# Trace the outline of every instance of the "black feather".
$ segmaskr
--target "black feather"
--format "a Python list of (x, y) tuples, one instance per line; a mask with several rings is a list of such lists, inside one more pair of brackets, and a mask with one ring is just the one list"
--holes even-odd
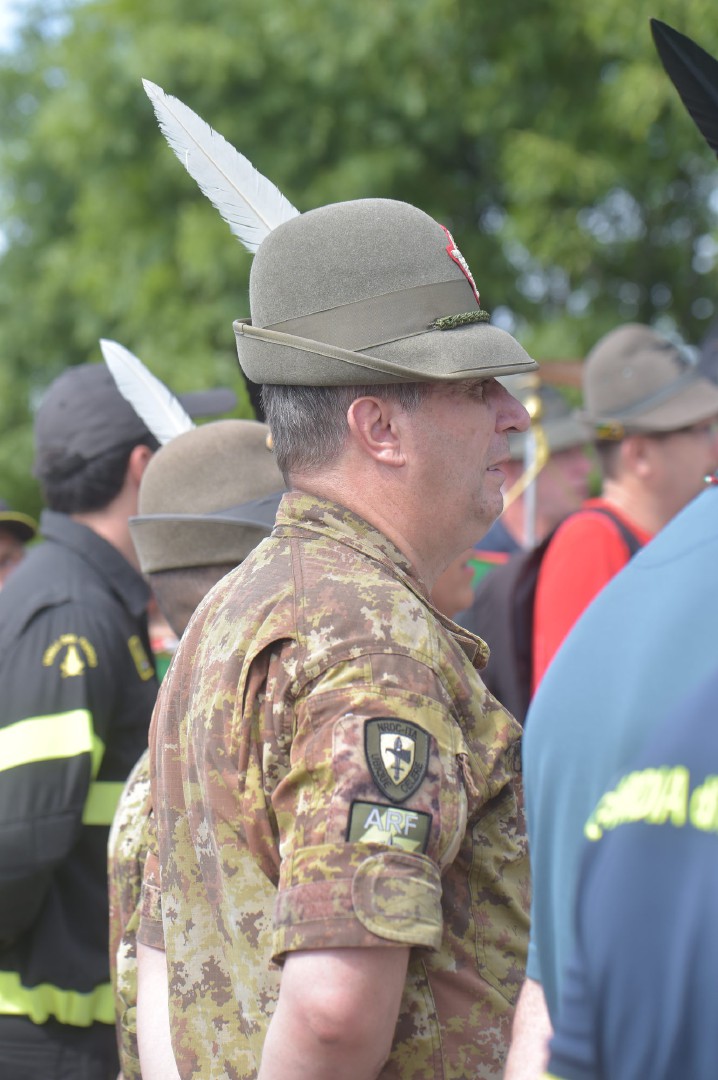
[(676, 88), (689, 114), (713, 151), (718, 155), (718, 61), (689, 38), (666, 24), (656, 19), (651, 19), (650, 24), (655, 45), (665, 69)]

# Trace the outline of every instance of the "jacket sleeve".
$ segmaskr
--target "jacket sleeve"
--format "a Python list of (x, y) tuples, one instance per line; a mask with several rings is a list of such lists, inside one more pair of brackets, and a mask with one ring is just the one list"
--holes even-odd
[(103, 798), (95, 779), (101, 766), (107, 735), (118, 692), (117, 648), (127, 649), (114, 622), (88, 607), (67, 603), (39, 611), (0, 659), (0, 941), (7, 946), (35, 921), (53, 873), (76, 843), (83, 823), (92, 824)]

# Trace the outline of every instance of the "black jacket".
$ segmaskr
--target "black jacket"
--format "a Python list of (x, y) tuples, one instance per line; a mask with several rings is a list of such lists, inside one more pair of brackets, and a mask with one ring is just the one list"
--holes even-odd
[(0, 1015), (18, 1013), (40, 1023), (51, 1017), (62, 1023), (84, 1027), (95, 1021), (113, 1024), (113, 1005), (109, 982), (108, 952), (107, 847), (109, 828), (124, 781), (145, 746), (157, 685), (147, 631), (148, 588), (137, 571), (103, 538), (65, 515), (46, 511), (40, 521), (45, 543), (33, 549), (0, 593)]

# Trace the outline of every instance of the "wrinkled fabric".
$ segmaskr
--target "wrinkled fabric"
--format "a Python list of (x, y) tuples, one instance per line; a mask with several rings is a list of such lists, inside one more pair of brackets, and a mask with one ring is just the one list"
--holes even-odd
[[(517, 799), (520, 727), (485, 690), (476, 669), (486, 664), (487, 647), (434, 610), (408, 562), (389, 540), (342, 506), (293, 492), (283, 498), (273, 535), (207, 596), (194, 615), (161, 690), (150, 739), (153, 801), (156, 808), (173, 1046), (182, 1077), (256, 1077), (269, 1018), (276, 1004), (282, 960), (292, 950), (410, 945), (409, 968), (391, 1055), (380, 1074), (383, 1079), (501, 1077), (515, 1000), (524, 972), (528, 927), (528, 859)], [(151, 914), (146, 913), (141, 930), (152, 939)]]

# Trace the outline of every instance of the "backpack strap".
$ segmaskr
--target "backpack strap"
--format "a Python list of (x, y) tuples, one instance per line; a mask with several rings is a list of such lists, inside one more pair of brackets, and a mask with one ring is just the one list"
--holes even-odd
[(575, 513), (588, 513), (599, 514), (609, 519), (613, 524), (620, 535), (628, 550), (630, 559), (642, 548), (643, 544), (635, 534), (616, 513), (607, 507), (600, 507), (596, 506), (577, 511)]

